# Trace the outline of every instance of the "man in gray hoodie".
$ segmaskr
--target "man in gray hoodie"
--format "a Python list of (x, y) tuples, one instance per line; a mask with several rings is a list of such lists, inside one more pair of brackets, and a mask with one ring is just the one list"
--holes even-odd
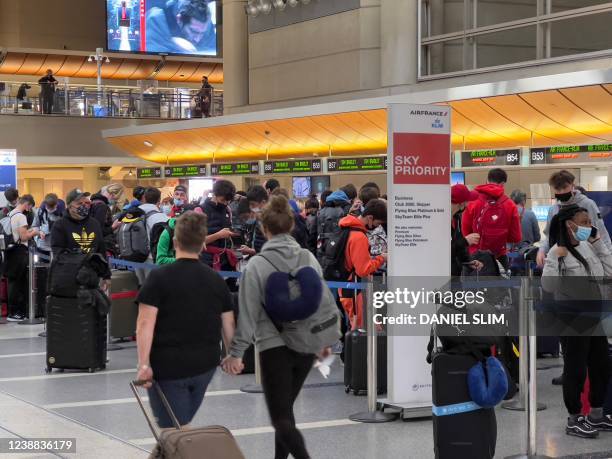
[(570, 171), (562, 170), (552, 174), (549, 180), (549, 184), (558, 202), (550, 208), (547, 219), (547, 223), (544, 232), (547, 238), (542, 241), (537, 257), (537, 262), (538, 266), (543, 266), (547, 254), (550, 248), (548, 239), (552, 217), (559, 212), (560, 207), (572, 205), (576, 205), (587, 210), (592, 223), (596, 227), (601, 239), (608, 249), (612, 251), (612, 243), (598, 207), (594, 201), (590, 199), (574, 187), (575, 177)]

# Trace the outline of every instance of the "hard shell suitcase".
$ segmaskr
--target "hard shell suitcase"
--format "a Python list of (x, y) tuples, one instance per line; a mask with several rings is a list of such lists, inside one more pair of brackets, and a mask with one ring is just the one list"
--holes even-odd
[[(345, 343), (344, 378), (345, 391), (348, 393), (352, 391), (356, 395), (367, 394), (367, 334), (364, 330), (358, 329), (350, 332), (346, 334)], [(387, 341), (386, 336), (379, 335), (377, 338), (377, 369), (378, 393), (381, 394), (385, 393), (387, 389)]]
[(101, 317), (96, 308), (90, 307), (84, 308), (80, 307), (77, 298), (65, 298), (50, 296), (47, 302), (47, 365), (46, 370), (49, 374), (53, 368), (62, 369), (80, 369), (92, 372), (106, 367), (106, 316)]
[(478, 361), (471, 355), (442, 353), (434, 354), (432, 364), (432, 383), (434, 450), (436, 459), (455, 459), (459, 458), (482, 459), (492, 459), (495, 454), (497, 431), (496, 417), (494, 409), (484, 409), (477, 406), (470, 398), (467, 379), (468, 371)]
[(135, 300), (138, 293), (138, 280), (134, 272), (117, 270), (112, 272), (111, 290), (111, 294), (110, 331), (111, 336), (115, 338), (124, 338), (136, 336), (136, 322), (138, 314), (138, 306)]
[(174, 429), (164, 429), (159, 434), (145, 408), (137, 388), (141, 383), (136, 381), (129, 384), (152, 432), (158, 442), (149, 459), (199, 459), (204, 457), (208, 459), (245, 459), (236, 441), (230, 431), (222, 426), (210, 426), (198, 428), (182, 429), (159, 385), (153, 383), (154, 387), (157, 392), (175, 427)]

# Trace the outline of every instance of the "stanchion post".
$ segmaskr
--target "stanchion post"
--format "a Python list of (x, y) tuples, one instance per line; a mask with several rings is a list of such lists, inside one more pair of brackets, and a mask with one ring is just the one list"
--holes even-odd
[(380, 423), (393, 421), (397, 419), (397, 414), (378, 411), (377, 400), (377, 331), (373, 319), (374, 314), (373, 307), (373, 303), (374, 289), (372, 276), (369, 276), (365, 285), (365, 290), (362, 290), (363, 302), (364, 319), (367, 336), (367, 387), (368, 411), (354, 414), (349, 416), (350, 421), (369, 423)]
[(552, 459), (547, 456), (537, 454), (537, 412), (546, 408), (545, 405), (537, 403), (537, 336), (536, 321), (534, 304), (533, 283), (533, 268), (530, 262), (527, 271), (528, 276), (521, 278), (521, 298), (524, 300), (522, 306), (525, 306), (524, 314), (527, 318), (526, 329), (528, 336), (525, 336), (526, 346), (520, 348), (520, 359), (528, 362), (527, 369), (527, 381), (525, 387), (525, 391), (522, 395), (526, 409), (525, 435), (526, 439), (526, 453), (508, 457), (507, 459)]
[(35, 283), (34, 281), (35, 271), (35, 263), (34, 252), (35, 248), (32, 246), (28, 246), (28, 292), (29, 290), (28, 299), (28, 318), (27, 318), (17, 323), (21, 325), (35, 325), (44, 323), (44, 320), (36, 317)]
[[(519, 303), (519, 391), (517, 396), (512, 400), (506, 402), (501, 405), (504, 409), (515, 411), (526, 411), (529, 400), (529, 379), (530, 365), (528, 348), (530, 343), (530, 310), (532, 309), (533, 301), (530, 290), (531, 286), (530, 279), (532, 272), (528, 267), (529, 276), (521, 276), (520, 296)], [(542, 404), (537, 406), (537, 410), (543, 410), (547, 407)]]

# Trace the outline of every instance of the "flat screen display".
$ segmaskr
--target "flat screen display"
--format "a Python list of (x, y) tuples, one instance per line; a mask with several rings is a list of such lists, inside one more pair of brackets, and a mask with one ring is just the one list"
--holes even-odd
[(312, 193), (316, 194), (320, 196), (325, 190), (331, 188), (330, 181), (330, 176), (312, 176), (311, 179), (311, 185)]
[(294, 198), (306, 198), (310, 196), (312, 192), (311, 191), (311, 177), (292, 177), (293, 183), (292, 187)]
[(451, 172), (451, 185), (460, 184), (465, 184), (465, 172), (459, 171), (457, 172)]
[(205, 0), (106, 0), (107, 10), (107, 49), (111, 51), (159, 54), (218, 56), (217, 35), (217, 2)]

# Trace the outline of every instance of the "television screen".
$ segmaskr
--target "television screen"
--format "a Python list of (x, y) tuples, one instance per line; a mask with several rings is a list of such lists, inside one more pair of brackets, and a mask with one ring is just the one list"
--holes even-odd
[(451, 185), (460, 184), (465, 184), (465, 172), (451, 172)]
[(293, 194), (295, 198), (307, 198), (311, 193), (311, 177), (293, 177)]
[(196, 55), (217, 56), (217, 2), (206, 0), (107, 0), (107, 49), (111, 51), (126, 52), (136, 52), (157, 54)]
[(330, 188), (330, 176), (311, 176), (312, 193), (319, 195), (325, 190)]

